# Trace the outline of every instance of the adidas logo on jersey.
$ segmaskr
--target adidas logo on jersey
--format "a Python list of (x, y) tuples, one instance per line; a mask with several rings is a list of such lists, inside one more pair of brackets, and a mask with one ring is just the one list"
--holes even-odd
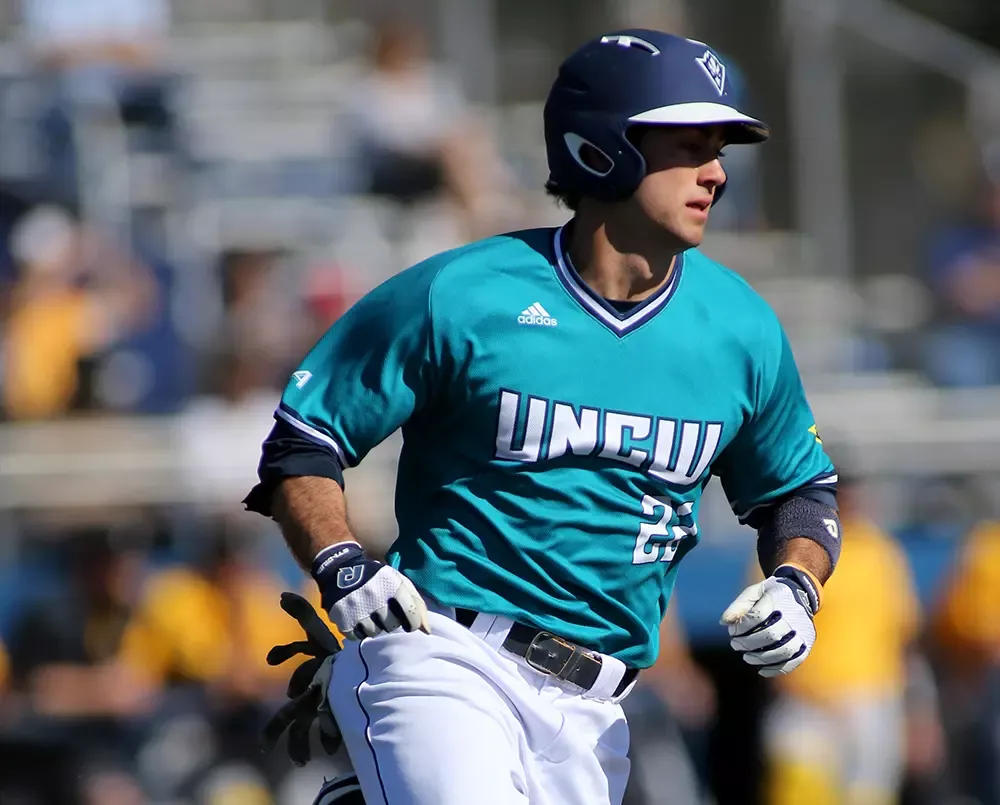
[(540, 304), (536, 302), (523, 311), (517, 318), (519, 324), (551, 326), (557, 326), (557, 319), (553, 318)]

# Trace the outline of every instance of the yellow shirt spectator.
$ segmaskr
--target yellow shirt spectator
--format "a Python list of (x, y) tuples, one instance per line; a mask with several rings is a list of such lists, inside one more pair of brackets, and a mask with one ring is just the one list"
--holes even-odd
[(1000, 522), (988, 521), (977, 526), (967, 537), (958, 561), (945, 588), (935, 619), (935, 636), (948, 651), (950, 660), (973, 671), (1000, 659), (1000, 560)]
[(279, 606), (280, 595), (284, 588), (280, 580), (258, 571), (244, 571), (226, 587), (191, 569), (180, 567), (159, 572), (149, 581), (133, 623), (125, 634), (123, 656), (127, 662), (156, 679), (171, 679), (205, 683), (217, 681), (231, 673), (252, 674), (278, 685), (284, 684), (293, 666), (289, 664), (273, 667), (266, 665), (265, 657), (272, 646), (302, 639), (301, 628)]
[(817, 640), (809, 657), (795, 672), (777, 679), (783, 690), (812, 701), (829, 702), (871, 695), (900, 692), (906, 683), (906, 648), (916, 634), (920, 620), (919, 606), (906, 556), (895, 539), (864, 518), (848, 518), (842, 523), (843, 543), (841, 556), (834, 574), (825, 586), (823, 607), (816, 617)]
[(47, 418), (65, 413), (77, 391), (78, 379), (78, 363), (87, 351), (81, 336), (89, 326), (96, 325), (91, 319), (86, 297), (82, 292), (68, 289), (16, 305), (7, 322), (4, 346), (4, 360), (6, 367), (6, 381), (4, 385), (4, 408), (8, 416), (14, 419)]

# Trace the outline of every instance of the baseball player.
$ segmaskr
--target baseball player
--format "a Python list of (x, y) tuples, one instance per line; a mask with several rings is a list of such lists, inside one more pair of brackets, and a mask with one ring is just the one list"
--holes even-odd
[[(768, 127), (730, 105), (725, 62), (706, 44), (651, 30), (623, 30), (582, 44), (561, 66), (543, 110), (550, 190), (574, 212), (565, 226), (507, 233), (440, 254), (399, 273), (364, 297), (329, 329), (294, 372), (280, 400), (247, 507), (276, 519), (295, 557), (313, 574), (332, 622), (349, 638), (328, 688), (329, 701), (368, 805), (514, 805), (602, 805), (621, 802), (627, 778), (629, 737), (620, 702), (657, 655), (658, 632), (682, 558), (697, 545), (699, 497), (712, 476), (718, 476), (738, 518), (756, 528), (764, 580), (745, 589), (723, 614), (734, 648), (766, 677), (790, 672), (805, 660), (816, 636), (812, 621), (840, 550), (834, 468), (824, 453), (788, 342), (773, 311), (740, 277), (698, 252), (712, 206), (725, 189), (724, 146), (764, 142)], [(350, 529), (343, 499), (344, 473), (399, 427), (403, 436), (394, 501), (399, 535), (384, 558)]]

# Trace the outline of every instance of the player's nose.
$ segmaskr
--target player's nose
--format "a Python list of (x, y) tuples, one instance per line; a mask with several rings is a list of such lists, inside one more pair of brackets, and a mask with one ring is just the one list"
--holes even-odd
[(699, 174), (698, 184), (710, 190), (714, 190), (726, 182), (727, 175), (719, 158), (713, 160), (702, 165)]

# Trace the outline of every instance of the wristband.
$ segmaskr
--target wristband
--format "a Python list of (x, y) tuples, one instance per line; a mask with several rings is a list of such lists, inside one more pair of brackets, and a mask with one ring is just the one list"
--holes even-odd
[(312, 563), (311, 570), (311, 575), (321, 588), (335, 577), (339, 568), (345, 564), (363, 556), (364, 552), (359, 543), (348, 541), (326, 547), (317, 554)]

